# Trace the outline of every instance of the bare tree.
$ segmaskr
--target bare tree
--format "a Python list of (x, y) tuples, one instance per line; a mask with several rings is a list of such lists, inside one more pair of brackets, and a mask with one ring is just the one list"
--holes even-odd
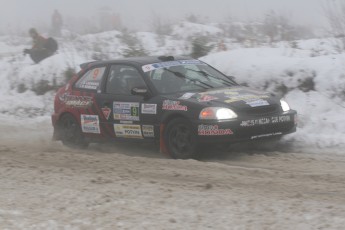
[(263, 23), (263, 27), (262, 29), (264, 34), (269, 37), (269, 39), (270, 43), (281, 40), (289, 40), (293, 39), (293, 27), (290, 22), (286, 16), (277, 14), (275, 11), (272, 10), (267, 13), (266, 14)]
[(119, 37), (123, 44), (125, 44), (127, 47), (122, 50), (122, 55), (125, 57), (134, 57), (145, 56), (149, 55), (147, 51), (144, 48), (141, 41), (140, 40), (136, 35), (136, 34), (129, 31), (125, 28), (122, 30), (122, 34)]
[(325, 0), (322, 5), (322, 9), (325, 16), (329, 25), (329, 31), (328, 31), (332, 36), (337, 37), (345, 37), (345, 4), (343, 1), (335, 0)]
[(165, 19), (163, 20), (161, 16), (160, 16), (154, 12), (151, 13), (151, 18), (150, 22), (151, 30), (158, 35), (171, 35), (172, 29), (173, 26), (171, 22)]

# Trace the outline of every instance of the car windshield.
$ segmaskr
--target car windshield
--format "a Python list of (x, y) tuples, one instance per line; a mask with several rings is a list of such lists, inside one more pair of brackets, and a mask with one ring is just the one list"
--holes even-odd
[(152, 83), (159, 93), (166, 94), (181, 92), (196, 91), (202, 91), (213, 88), (218, 88), (229, 87), (239, 85), (231, 79), (232, 78), (227, 77), (218, 71), (202, 62), (197, 60), (188, 60), (184, 61), (175, 61), (158, 63), (146, 65), (142, 67), (142, 68), (146, 75)]

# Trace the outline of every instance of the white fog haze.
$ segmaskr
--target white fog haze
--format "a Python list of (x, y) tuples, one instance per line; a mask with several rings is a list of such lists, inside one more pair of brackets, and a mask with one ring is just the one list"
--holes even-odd
[(97, 1), (87, 0), (34, 0), (30, 1), (22, 0), (1, 0), (0, 19), (3, 27), (7, 27), (24, 29), (25, 27), (36, 26), (43, 26), (50, 23), (49, 22), (52, 13), (56, 8), (65, 18), (66, 27), (69, 24), (68, 19), (80, 17), (96, 20), (99, 13), (100, 9), (105, 7), (108, 10), (117, 14), (121, 17), (123, 25), (130, 28), (139, 29), (149, 29), (154, 16), (158, 16), (165, 21), (179, 21), (188, 15), (195, 14), (196, 16), (205, 18), (213, 22), (218, 22), (223, 21), (231, 17), (233, 20), (244, 21), (250, 21), (261, 20), (262, 16), (269, 11), (273, 10), (288, 17), (292, 22), (297, 24), (317, 27), (324, 26), (325, 19), (322, 13), (322, 7), (324, 0), (292, 0), (288, 1), (266, 0), (220, 0), (206, 1), (190, 0), (186, 1), (182, 0), (169, 1), (165, 0), (101, 0)]
[(0, 230), (86, 230), (91, 229), (110, 230), (141, 229), (166, 230), (242, 229), (255, 230), (270, 229), (274, 230), (345, 229), (345, 0), (0, 0)]

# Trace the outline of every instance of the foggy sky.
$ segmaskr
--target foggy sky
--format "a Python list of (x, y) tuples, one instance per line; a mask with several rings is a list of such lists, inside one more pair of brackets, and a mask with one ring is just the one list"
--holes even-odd
[(121, 16), (123, 22), (126, 26), (138, 28), (147, 28), (152, 20), (154, 14), (159, 16), (164, 20), (174, 20), (182, 18), (191, 13), (198, 15), (208, 16), (210, 21), (219, 21), (230, 16), (238, 20), (254, 20), (258, 18), (262, 18), (262, 15), (269, 10), (273, 10), (290, 18), (295, 23), (306, 25), (318, 25), (324, 22), (321, 6), (323, 0), (0, 0), (1, 5), (0, 10), (0, 20), (2, 24), (8, 24), (12, 26), (17, 26), (16, 24), (28, 26), (38, 24), (38, 22), (44, 22), (49, 23), (51, 15), (54, 9), (58, 9), (63, 16), (72, 15), (76, 17), (81, 16), (86, 17), (95, 15), (100, 7), (106, 6)]

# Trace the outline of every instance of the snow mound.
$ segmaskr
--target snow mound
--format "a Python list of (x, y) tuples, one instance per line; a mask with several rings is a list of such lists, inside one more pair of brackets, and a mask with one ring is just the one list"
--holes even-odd
[(234, 76), (239, 83), (244, 83), (251, 87), (270, 91), (284, 96), (292, 108), (297, 110), (299, 115), (299, 123), (297, 132), (286, 137), (286, 140), (291, 141), (295, 147), (318, 149), (319, 148), (331, 148), (340, 149), (340, 146), (345, 147), (345, 125), (342, 121), (345, 110), (345, 104), (342, 102), (345, 97), (345, 54), (338, 54), (314, 57), (306, 50), (279, 48), (253, 48), (251, 49), (241, 49), (213, 54), (202, 58), (201, 59), (222, 71), (230, 76)]

